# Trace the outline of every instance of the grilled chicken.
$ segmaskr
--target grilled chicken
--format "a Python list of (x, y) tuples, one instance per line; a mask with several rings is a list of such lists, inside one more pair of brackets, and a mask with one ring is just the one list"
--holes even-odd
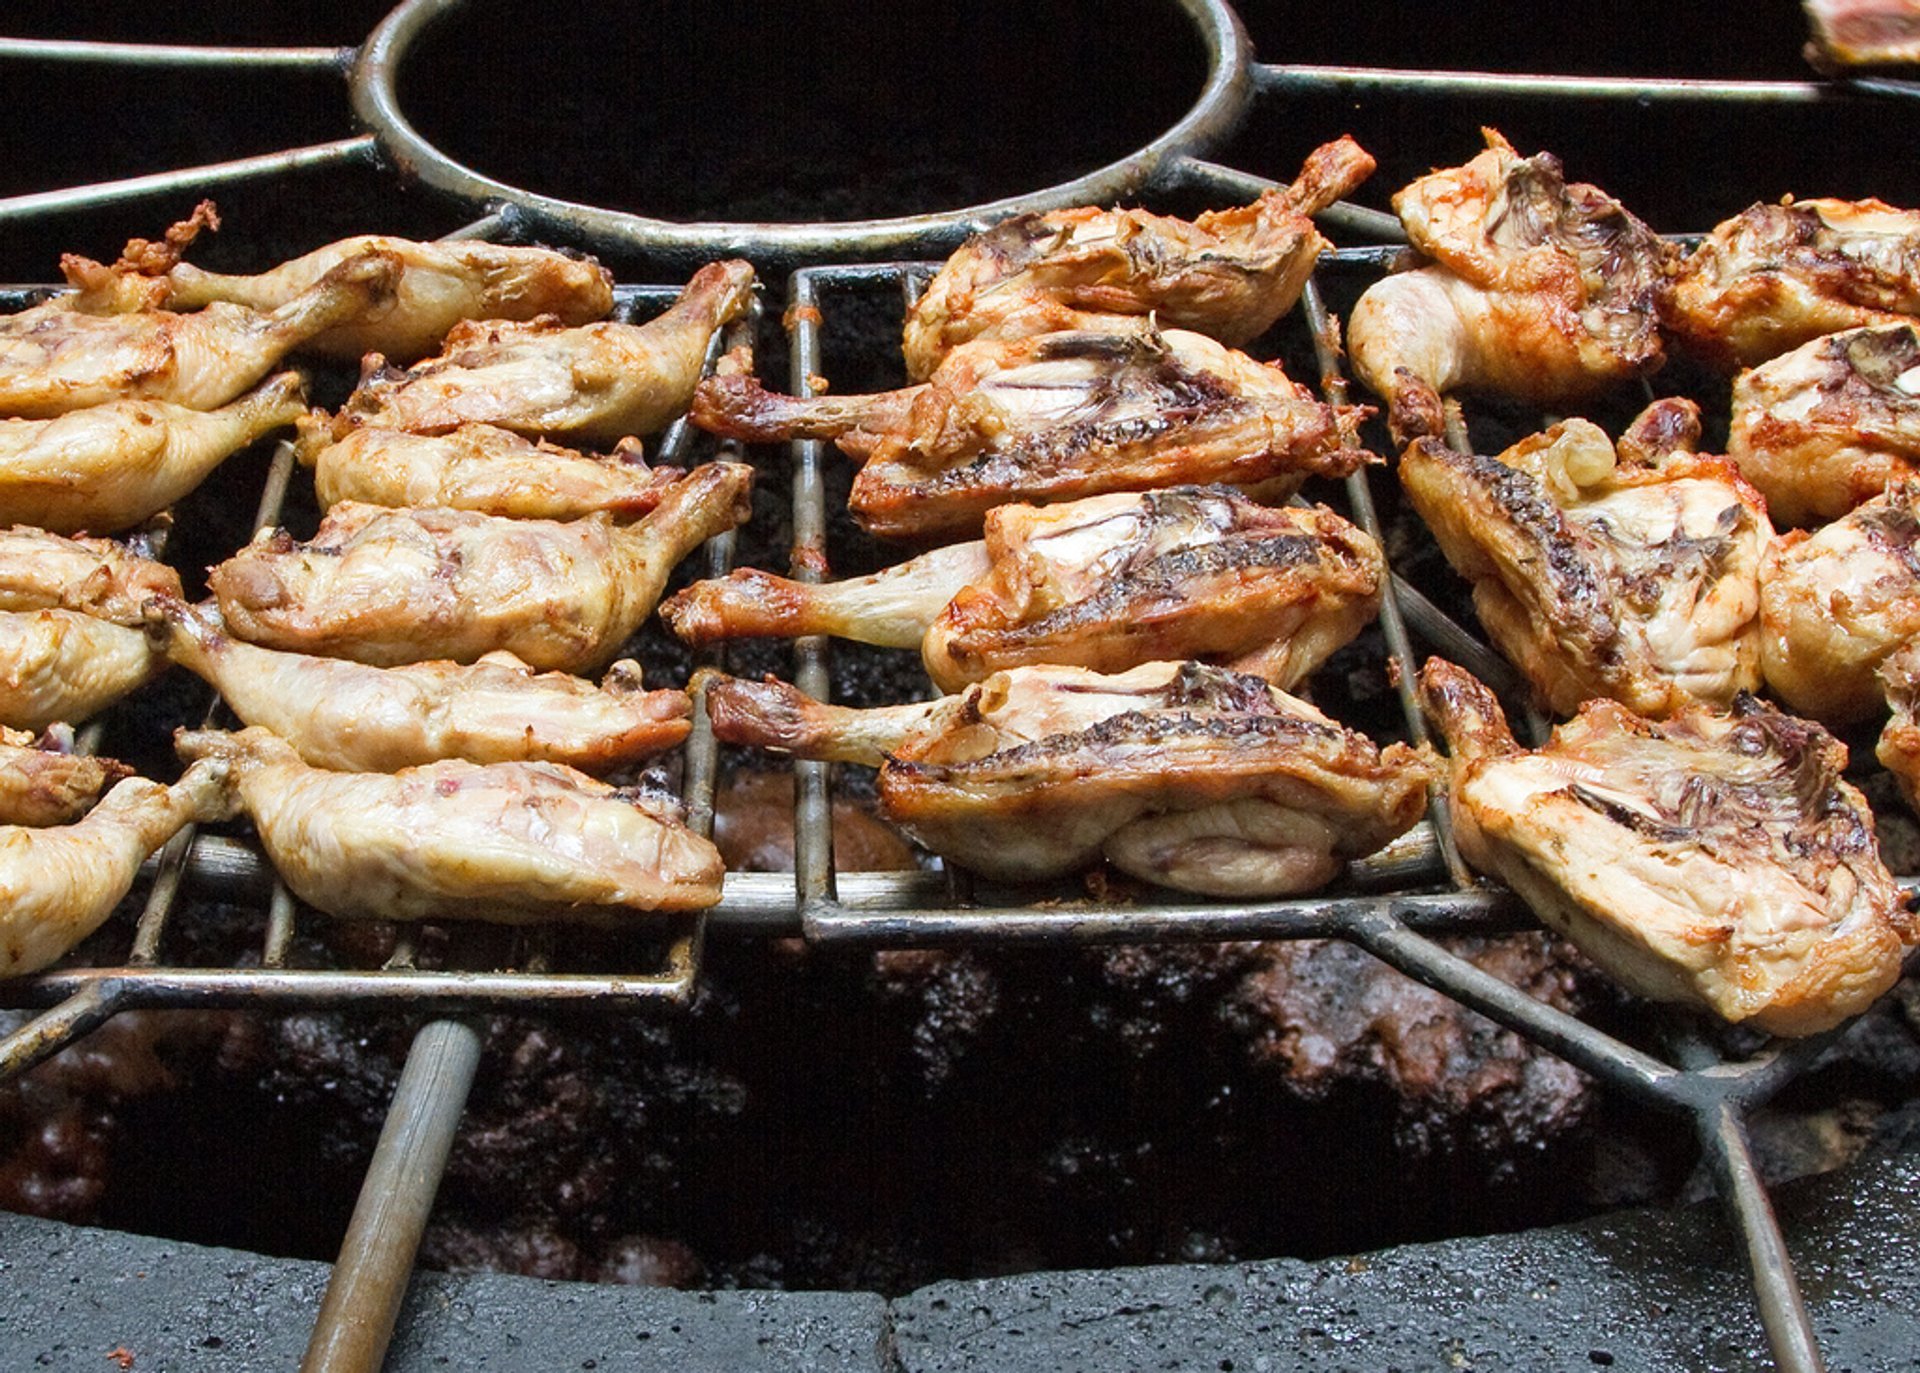
[(378, 427), (357, 428), (336, 442), (329, 420), (313, 416), (302, 422), (297, 454), (315, 470), (315, 490), (323, 508), (347, 501), (394, 507), (435, 506), (524, 519), (577, 519), (603, 510), (622, 520), (645, 515), (684, 473), (677, 468), (648, 468), (638, 440), (624, 440), (610, 456), (602, 457), (528, 439), (507, 429), (481, 424), (465, 424), (445, 434), (419, 435)]
[(0, 725), (38, 731), (58, 722), (80, 722), (100, 712), (151, 678), (165, 662), (150, 650), (144, 632), (68, 610), (0, 611)]
[(748, 307), (755, 278), (751, 266), (740, 260), (703, 266), (671, 309), (643, 326), (607, 322), (568, 328), (551, 321), (462, 323), (447, 335), (441, 353), (403, 372), (388, 368), (378, 356), (368, 357), (361, 382), (336, 420), (336, 437), (367, 425), (426, 433), (444, 433), (470, 423), (489, 424), (526, 434), (611, 444), (627, 436), (655, 432), (683, 412), (700, 375), (712, 334)]
[(284, 530), (268, 530), (210, 573), (208, 583), (228, 627), (240, 637), (263, 646), (387, 665), (442, 659), (470, 662), (494, 650), (509, 651), (534, 668), (584, 671), (607, 665), (651, 610), (674, 566), (706, 538), (734, 527), (748, 516), (751, 467), (717, 462), (698, 469), (669, 491), (650, 515), (636, 525), (618, 526), (603, 514), (568, 522), (508, 519), (454, 510), (384, 508), (348, 503), (330, 510), (311, 543), (299, 544)]
[(1656, 725), (1609, 701), (1591, 702), (1537, 753), (1519, 749), (1491, 692), (1460, 669), (1435, 660), (1422, 671), (1422, 689), (1452, 751), (1452, 813), (1461, 852), (1470, 864), (1505, 881), (1546, 921), (1638, 995), (1706, 1007), (1728, 1020), (1785, 1036), (1817, 1033), (1861, 1011), (1898, 979), (1904, 954), (1920, 934), (1879, 854), (1871, 815), (1861, 794), (1841, 778), (1847, 751), (1821, 729), (1743, 694), (1729, 716), (1690, 706)]
[(1874, 674), (1890, 653), (1920, 633), (1920, 481), (1899, 479), (1885, 493), (1811, 535), (1799, 530), (1779, 540), (1763, 563), (1761, 584), (1762, 666), (1768, 685), (1795, 710), (1836, 727), (1872, 717), (1884, 702)]
[(203, 411), (222, 407), (256, 385), (283, 357), (315, 335), (390, 298), (401, 265), (390, 255), (376, 252), (349, 259), (281, 308), (263, 314), (238, 305), (215, 305), (188, 315), (156, 310), (98, 315), (70, 308), (58, 300), (0, 319), (0, 415), (48, 418), (86, 407), (124, 400), (159, 400)]
[(1759, 203), (1717, 226), (1663, 286), (1660, 302), (1661, 322), (1699, 356), (1732, 372), (1736, 366), (1753, 366), (1825, 334), (1920, 315), (1920, 212), (1900, 210), (1876, 200), (1788, 199), (1779, 203)]
[(1343, 137), (1311, 153), (1295, 184), (1267, 191), (1250, 206), (1202, 214), (1194, 222), (1132, 210), (1075, 209), (1015, 216), (968, 240), (947, 260), (907, 318), (904, 339), (908, 372), (916, 381), (927, 378), (952, 348), (975, 338), (1017, 339), (1050, 332), (1113, 327), (1116, 316), (1156, 315), (1161, 325), (1203, 333), (1234, 346), (1257, 338), (1296, 301), (1325, 243), (1310, 218), (1354, 190), (1373, 172), (1375, 161), (1350, 138)]
[(1165, 886), (1220, 896), (1271, 897), (1314, 889), (1337, 877), (1346, 861), (1372, 852), (1412, 826), (1424, 813), (1429, 764), (1405, 745), (1378, 747), (1257, 678), (1195, 663), (1160, 662), (1108, 676), (1073, 667), (1029, 667), (998, 674), (936, 702), (866, 710), (824, 706), (785, 684), (711, 679), (707, 689), (708, 712), (720, 739), (799, 755), (878, 765), (881, 812), (933, 851), (995, 879), (1027, 881), (1072, 873), (1102, 858), (1132, 876)]
[(1367, 535), (1324, 507), (1267, 509), (1224, 487), (1179, 487), (1157, 492), (1100, 496), (1043, 508), (1007, 504), (988, 513), (985, 540), (937, 550), (870, 577), (814, 586), (743, 568), (725, 580), (698, 583), (662, 604), (662, 616), (680, 637), (696, 644), (757, 635), (832, 634), (889, 647), (920, 648), (933, 682), (950, 692), (1004, 669), (1031, 664), (1069, 664), (1113, 673), (1151, 661), (1193, 657), (1219, 660), (1287, 689), (1372, 620), (1385, 567), (1378, 547)]
[(332, 326), (302, 345), (309, 352), (356, 362), (367, 352), (379, 352), (395, 362), (411, 362), (434, 351), (446, 333), (464, 319), (526, 321), (548, 314), (564, 325), (581, 325), (603, 318), (613, 306), (612, 276), (595, 262), (544, 248), (505, 246), (475, 240), (422, 242), (381, 235), (362, 235), (337, 241), (254, 276), (210, 273), (179, 261), (196, 225), (208, 223), (211, 206), (206, 204), (160, 243), (135, 239), (112, 268), (73, 254), (62, 259), (62, 271), (76, 291), (73, 308), (94, 312), (140, 309), (196, 310), (221, 301), (264, 312), (281, 308), (343, 262), (377, 250), (402, 264), (393, 295), (357, 318)]
[(1812, 27), (1812, 40), (1805, 49), (1808, 60), (1822, 71), (1833, 72), (1852, 67), (1904, 64), (1920, 61), (1920, 4), (1913, 0), (1802, 0)]
[(854, 481), (849, 505), (862, 527), (885, 537), (913, 539), (976, 534), (988, 509), (1014, 499), (1040, 504), (1098, 494), (1214, 481), (1256, 488), (1269, 499), (1289, 495), (1308, 475), (1345, 476), (1370, 459), (1353, 435), (1366, 410), (1323, 405), (1281, 372), (1192, 332), (1158, 329), (1148, 320), (1106, 332), (1067, 332), (1008, 342), (981, 340), (955, 348), (927, 383), (876, 395), (805, 399), (769, 394), (749, 374), (718, 375), (699, 384), (691, 413), (694, 423), (724, 436), (757, 442), (828, 437), (865, 465)]
[(545, 760), (597, 774), (633, 764), (681, 742), (689, 731), (690, 700), (682, 690), (645, 691), (638, 663), (616, 662), (600, 688), (564, 672), (539, 673), (508, 653), (488, 653), (469, 666), (440, 661), (388, 668), (261, 648), (230, 637), (210, 606), (186, 607), (177, 598), (155, 598), (148, 618), (161, 650), (214, 686), (243, 723), (265, 727), (289, 743), (315, 768), (386, 772), (455, 757), (477, 763)]
[(1487, 149), (1464, 166), (1431, 174), (1402, 189), (1392, 200), (1412, 242), (1434, 264), (1388, 277), (1367, 289), (1351, 313), (1346, 340), (1358, 378), (1390, 403), (1389, 418), (1399, 440), (1441, 432), (1441, 394), (1453, 391), (1488, 393), (1555, 408), (1588, 399), (1618, 382), (1651, 373), (1665, 360), (1656, 317), (1655, 293), (1670, 250), (1649, 228), (1593, 185), (1565, 182), (1559, 160), (1544, 153), (1522, 160), (1500, 134), (1486, 129)]
[(1735, 383), (1728, 455), (1767, 500), (1770, 514), (1778, 524), (1809, 524), (1838, 517), (1884, 491), (1889, 478), (1920, 475), (1920, 328), (1906, 322), (1860, 328), (1822, 337), (1742, 374)]
[(1893, 713), (1879, 738), (1877, 758), (1893, 775), (1910, 807), (1920, 813), (1920, 639), (1908, 641), (1885, 659), (1878, 673), (1879, 681)]
[(157, 400), (111, 401), (48, 419), (0, 419), (0, 520), (15, 520), (62, 532), (120, 530), (139, 523), (190, 493), (227, 457), (305, 413), (305, 388), (300, 374), (286, 371), (220, 409), (201, 410)]
[(248, 813), (276, 870), (299, 899), (334, 916), (391, 920), (456, 919), (516, 924), (550, 921), (619, 926), (634, 911), (683, 911), (709, 907), (719, 899), (723, 871), (717, 850), (682, 824), (672, 803), (635, 790), (617, 789), (556, 763), (443, 761), (390, 774), (334, 772), (307, 766), (292, 746), (263, 728), (249, 728), (235, 735), (214, 731), (184, 732), (176, 740), (183, 757), (220, 760), (229, 770), (234, 808)]
[(0, 611), (55, 609), (80, 612), (121, 625), (140, 625), (145, 601), (155, 595), (181, 595), (180, 577), (172, 568), (139, 555), (120, 543), (104, 539), (70, 538), (23, 526), (0, 531)]
[(117, 761), (73, 752), (73, 733), (67, 726), (56, 726), (38, 739), (28, 731), (0, 728), (0, 826), (45, 827), (70, 823), (90, 809), (106, 786), (132, 775), (132, 769)]
[(101, 925), (130, 890), (143, 861), (185, 825), (214, 818), (224, 801), (225, 787), (217, 764), (190, 768), (171, 788), (140, 777), (123, 779), (84, 818), (73, 824), (49, 828), (0, 824), (0, 978), (35, 972), (53, 963)]
[(1437, 440), (1422, 438), (1409, 447), (1399, 468), (1405, 488), (1454, 568), (1473, 582), (1475, 607), (1488, 634), (1553, 710), (1569, 715), (1591, 696), (1611, 697), (1648, 716), (1666, 715), (1693, 699), (1721, 705), (1760, 685), (1759, 582), (1762, 554), (1773, 538), (1764, 503), (1726, 460), (1646, 446), (1650, 432), (1662, 443), (1682, 442), (1672, 426), (1698, 420), (1690, 401), (1660, 401), (1617, 448), (1596, 425), (1572, 419), (1518, 444), (1497, 459), (1456, 453)]

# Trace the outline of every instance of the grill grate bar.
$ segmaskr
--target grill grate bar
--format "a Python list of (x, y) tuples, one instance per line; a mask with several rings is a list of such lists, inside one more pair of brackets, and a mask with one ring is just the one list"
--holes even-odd
[[(830, 771), (825, 762), (802, 761), (795, 764), (795, 878), (797, 898), (805, 918), (817, 904), (834, 899)], [(816, 439), (793, 442), (791, 488), (793, 543), (790, 556), (791, 574), (798, 582), (817, 583), (826, 579), (829, 571), (824, 473), (825, 445)], [(784, 322), (790, 337), (791, 386), (794, 394), (812, 397), (821, 366), (819, 286), (844, 274), (802, 269), (790, 277), (789, 305)], [(796, 686), (819, 701), (831, 699), (827, 640), (824, 636), (808, 636), (795, 641)], [(884, 268), (857, 274), (865, 280), (884, 279), (890, 272)]]
[(1719, 80), (1683, 78), (1602, 77), (1469, 71), (1434, 71), (1334, 65), (1286, 65), (1255, 63), (1250, 70), (1260, 94), (1277, 97), (1304, 96), (1363, 97), (1372, 95), (1458, 97), (1520, 97), (1553, 101), (1575, 99), (1766, 105), (1818, 104), (1855, 94), (1848, 84), (1815, 81)]

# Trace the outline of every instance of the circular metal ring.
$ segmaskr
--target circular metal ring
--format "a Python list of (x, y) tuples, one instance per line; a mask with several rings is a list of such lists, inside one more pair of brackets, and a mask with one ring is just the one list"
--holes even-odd
[(1210, 150), (1236, 129), (1253, 96), (1251, 43), (1226, 0), (1175, 0), (1194, 25), (1207, 49), (1208, 77), (1198, 101), (1178, 123), (1148, 145), (1087, 175), (1026, 194), (945, 212), (826, 223), (672, 222), (534, 193), (491, 178), (460, 164), (423, 138), (400, 110), (397, 95), (398, 69), (419, 35), (457, 10), (465, 0), (404, 0), (377, 26), (356, 56), (349, 78), (354, 114), (375, 137), (382, 153), (398, 173), (484, 213), (506, 207), (551, 234), (605, 250), (632, 251), (687, 265), (735, 255), (768, 266), (843, 256), (921, 255), (950, 249), (983, 225), (1016, 213), (1109, 202), (1175, 175), (1184, 158)]

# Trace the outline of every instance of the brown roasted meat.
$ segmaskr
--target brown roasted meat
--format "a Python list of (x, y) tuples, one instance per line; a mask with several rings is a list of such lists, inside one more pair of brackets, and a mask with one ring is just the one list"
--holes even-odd
[(976, 338), (1017, 339), (1050, 332), (1111, 327), (1117, 317), (1155, 315), (1163, 327), (1193, 330), (1237, 347), (1257, 337), (1295, 303), (1325, 243), (1311, 217), (1356, 189), (1374, 170), (1374, 160), (1350, 138), (1343, 137), (1312, 152), (1294, 184), (1267, 191), (1250, 206), (1202, 214), (1194, 222), (1135, 210), (1082, 208), (1014, 216), (968, 240), (948, 259), (908, 316), (903, 343), (909, 374), (916, 380), (928, 378), (953, 347)]
[(1894, 777), (1911, 808), (1920, 813), (1920, 638), (1908, 641), (1887, 657), (1880, 667), (1878, 677), (1893, 714), (1879, 738), (1876, 757)]
[(831, 634), (890, 647), (919, 648), (936, 686), (951, 692), (1003, 669), (1032, 664), (1075, 665), (1113, 673), (1151, 661), (1203, 657), (1259, 676), (1286, 690), (1373, 619), (1385, 571), (1380, 549), (1367, 535), (1325, 507), (1263, 507), (1226, 487), (1178, 487), (1150, 493), (1098, 496), (1047, 507), (1006, 504), (987, 514), (985, 541), (941, 548), (869, 577), (812, 585), (742, 568), (727, 579), (697, 583), (662, 605), (662, 616), (681, 638), (697, 644), (758, 635)]
[(1818, 1033), (1865, 1009), (1899, 978), (1903, 957), (1920, 935), (1903, 897), (1879, 857), (1872, 817), (1861, 794), (1841, 778), (1847, 750), (1819, 727), (1743, 695), (1727, 716), (1690, 706), (1663, 723), (1649, 722), (1612, 701), (1593, 701), (1537, 752), (1519, 749), (1491, 692), (1460, 669), (1434, 659), (1422, 673), (1422, 690), (1452, 752), (1452, 813), (1462, 854), (1471, 865), (1508, 883), (1541, 917), (1642, 997), (1702, 1006), (1729, 1020), (1784, 1036)]
[[(1762, 554), (1773, 538), (1764, 503), (1727, 461), (1684, 451), (1698, 429), (1691, 403), (1667, 401), (1645, 414), (1618, 447), (1587, 420), (1568, 420), (1494, 458), (1457, 453), (1436, 439), (1420, 439), (1408, 448), (1400, 468), (1403, 485), (1453, 566), (1474, 583), (1474, 604), (1487, 633), (1553, 710), (1568, 715), (1593, 696), (1611, 697), (1648, 716), (1663, 716), (1695, 699), (1723, 706), (1760, 683), (1760, 575)], [(1650, 450), (1642, 437), (1650, 432), (1681, 447)]]
[(1343, 477), (1371, 459), (1353, 434), (1366, 409), (1324, 405), (1272, 364), (1263, 364), (1193, 332), (1157, 329), (1149, 320), (1104, 332), (1065, 332), (1009, 342), (982, 339), (953, 350), (927, 383), (877, 395), (805, 399), (772, 394), (747, 374), (721, 375), (700, 383), (691, 413), (695, 424), (725, 436), (756, 442), (828, 437), (865, 465), (854, 480), (849, 506), (864, 528), (889, 538), (924, 539), (976, 535), (989, 509), (1013, 500), (1041, 504), (1104, 493), (1213, 482), (1255, 488), (1268, 499), (1290, 495), (1308, 475)]
[(1028, 667), (1001, 673), (937, 702), (863, 710), (826, 706), (783, 684), (714, 679), (708, 685), (708, 711), (720, 739), (803, 756), (878, 765), (881, 813), (936, 853), (994, 879), (1028, 881), (1074, 873), (1103, 858), (1125, 873), (1159, 885), (1220, 896), (1277, 896), (1314, 889), (1336, 878), (1347, 860), (1369, 854), (1412, 826), (1424, 814), (1429, 764), (1402, 744), (1384, 749), (1255, 677), (1194, 663), (1160, 662), (1110, 676), (1070, 667)]
[(74, 753), (72, 730), (58, 725), (38, 738), (28, 732), (0, 727), (0, 826), (43, 827), (70, 823), (91, 808), (105, 787), (133, 774), (132, 769), (114, 760)]

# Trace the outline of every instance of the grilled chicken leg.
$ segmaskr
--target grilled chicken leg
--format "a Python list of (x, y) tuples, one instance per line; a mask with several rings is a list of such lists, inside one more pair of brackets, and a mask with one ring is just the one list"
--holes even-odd
[(143, 778), (123, 779), (78, 823), (52, 828), (0, 825), (0, 977), (20, 975), (47, 967), (100, 926), (128, 892), (144, 860), (186, 824), (214, 818), (223, 803), (225, 790), (218, 765), (193, 767), (171, 788)]
[(38, 731), (58, 722), (81, 722), (103, 710), (151, 678), (165, 661), (150, 650), (145, 633), (71, 610), (49, 609), (27, 612), (0, 612), (0, 725)]
[[(1760, 684), (1759, 581), (1762, 554), (1773, 539), (1764, 504), (1726, 460), (1674, 451), (1648, 458), (1624, 441), (1619, 450), (1596, 425), (1571, 419), (1517, 445), (1497, 459), (1455, 453), (1437, 440), (1420, 439), (1408, 448), (1399, 470), (1405, 489), (1455, 569), (1473, 581), (1475, 607), (1490, 637), (1555, 711), (1569, 715), (1591, 696), (1611, 696), (1645, 715), (1663, 716), (1692, 699), (1723, 705)], [(1656, 419), (1676, 405), (1695, 418), (1690, 402), (1661, 402)]]
[(1259, 679), (1196, 663), (1161, 662), (1109, 676), (1069, 667), (1016, 668), (936, 702), (864, 711), (826, 706), (781, 683), (711, 679), (706, 700), (716, 734), (725, 741), (879, 766), (881, 812), (934, 851), (992, 878), (1026, 882), (1074, 872), (1103, 857), (1130, 875), (1168, 887), (1223, 896), (1277, 896), (1313, 889), (1335, 878), (1347, 860), (1371, 853), (1412, 826), (1424, 812), (1428, 764), (1403, 744), (1383, 750)]
[(752, 468), (717, 462), (698, 469), (670, 490), (647, 518), (634, 526), (616, 526), (605, 514), (569, 522), (509, 519), (451, 510), (393, 510), (348, 503), (333, 508), (309, 544), (299, 544), (284, 530), (266, 530), (209, 575), (209, 587), (230, 630), (258, 645), (387, 665), (441, 659), (469, 662), (497, 649), (511, 652), (533, 668), (584, 671), (607, 664), (651, 610), (675, 564), (707, 538), (746, 519)]
[(935, 684), (948, 692), (1007, 668), (1048, 662), (1114, 673), (1152, 660), (1211, 657), (1288, 689), (1371, 621), (1385, 568), (1374, 540), (1324, 507), (1267, 509), (1224, 487), (1180, 487), (1146, 494), (1098, 496), (1048, 507), (1004, 505), (987, 514), (985, 541), (939, 549), (870, 577), (812, 586), (744, 568), (725, 580), (696, 583), (662, 605), (662, 616), (681, 638), (697, 644), (756, 635), (832, 634), (891, 647), (919, 647)]
[(1743, 695), (1728, 716), (1690, 706), (1662, 724), (1649, 723), (1612, 701), (1592, 701), (1537, 753), (1519, 749), (1492, 694), (1462, 670), (1435, 659), (1422, 672), (1422, 689), (1451, 749), (1453, 817), (1461, 852), (1470, 864), (1507, 882), (1544, 919), (1640, 996), (1703, 1006), (1730, 1020), (1785, 1036), (1817, 1033), (1864, 1009), (1899, 978), (1902, 958), (1920, 933), (1879, 857), (1871, 815), (1861, 794), (1841, 778), (1847, 751), (1821, 729)]
[(700, 374), (712, 334), (748, 307), (754, 282), (753, 268), (741, 260), (703, 266), (668, 312), (640, 327), (610, 322), (567, 328), (546, 320), (527, 323), (467, 322), (453, 328), (440, 354), (401, 373), (370, 357), (360, 385), (336, 419), (336, 436), (365, 425), (441, 434), (467, 423), (485, 423), (524, 433), (611, 444), (626, 436), (656, 432), (684, 410)]
[(1388, 277), (1367, 289), (1351, 314), (1347, 339), (1356, 374), (1370, 389), (1390, 402), (1390, 421), (1399, 440), (1441, 432), (1441, 395), (1452, 390), (1484, 392), (1557, 407), (1586, 399), (1623, 380), (1654, 372), (1664, 360), (1654, 296), (1671, 251), (1651, 230), (1595, 186), (1565, 183), (1559, 160), (1545, 153), (1522, 160), (1500, 134), (1486, 129), (1487, 150), (1462, 167), (1436, 172), (1402, 189), (1392, 200), (1414, 246), (1436, 264)]
[(155, 310), (101, 315), (70, 308), (57, 301), (0, 319), (0, 415), (48, 418), (86, 407), (130, 399), (158, 400), (205, 411), (222, 407), (255, 385), (287, 354), (317, 334), (390, 298), (401, 265), (391, 255), (375, 252), (349, 259), (285, 305), (265, 314), (234, 305), (215, 305), (188, 315)]
[(305, 388), (300, 374), (286, 371), (218, 410), (200, 410), (153, 399), (112, 401), (44, 420), (0, 419), (0, 520), (14, 520), (62, 532), (119, 530), (137, 524), (192, 492), (225, 458), (305, 413)]
[(154, 595), (181, 595), (179, 575), (168, 566), (140, 556), (122, 544), (106, 539), (69, 538), (23, 525), (0, 531), (0, 611), (57, 609), (80, 612), (121, 625), (140, 625), (145, 601)]
[(157, 598), (148, 611), (154, 634), (169, 657), (211, 683), (244, 724), (263, 726), (292, 745), (310, 765), (344, 771), (391, 771), (454, 757), (478, 763), (546, 760), (597, 774), (630, 765), (682, 742), (689, 730), (690, 701), (682, 690), (645, 691), (638, 663), (616, 662), (600, 688), (564, 672), (539, 673), (508, 653), (489, 653), (467, 667), (442, 661), (387, 668), (262, 648), (229, 637), (210, 606), (188, 607), (175, 598)]
[(69, 823), (85, 813), (108, 785), (132, 775), (132, 768), (111, 759), (73, 753), (73, 733), (67, 726), (57, 726), (39, 738), (26, 731), (0, 728), (0, 826), (46, 827)]
[(767, 393), (749, 374), (718, 375), (699, 384), (691, 413), (694, 423), (722, 435), (755, 442), (827, 437), (865, 464), (853, 483), (849, 506), (863, 527), (876, 534), (902, 539), (975, 534), (990, 508), (1016, 499), (1038, 504), (1109, 492), (1147, 490), (1180, 483), (1214, 483), (1256, 487), (1270, 499), (1290, 494), (1307, 475), (1346, 476), (1372, 456), (1355, 447), (1354, 429), (1367, 410), (1323, 405), (1274, 365), (1264, 365), (1195, 333), (1157, 329), (1149, 320), (1107, 332), (1068, 332), (1009, 342), (981, 340), (955, 348), (927, 383), (899, 391), (862, 396), (803, 399)]
[(1248, 207), (1204, 213), (1192, 222), (1136, 210), (1077, 209), (1017, 215), (970, 239), (947, 260), (907, 318), (903, 345), (910, 377), (925, 380), (953, 347), (976, 338), (1017, 339), (1050, 332), (1112, 327), (1116, 316), (1156, 315), (1162, 326), (1196, 331), (1237, 347), (1257, 337), (1294, 304), (1325, 243), (1310, 217), (1353, 191), (1373, 172), (1375, 161), (1350, 138), (1343, 137), (1312, 152), (1295, 184), (1267, 191)]
[(440, 762), (391, 774), (333, 772), (307, 766), (292, 747), (263, 728), (238, 733), (182, 732), (177, 741), (183, 757), (220, 760), (230, 771), (234, 807), (248, 813), (275, 868), (300, 900), (334, 916), (391, 920), (456, 919), (516, 924), (551, 921), (620, 926), (635, 911), (683, 911), (707, 907), (719, 900), (723, 866), (714, 846), (682, 825), (670, 802), (604, 784), (558, 764)]

